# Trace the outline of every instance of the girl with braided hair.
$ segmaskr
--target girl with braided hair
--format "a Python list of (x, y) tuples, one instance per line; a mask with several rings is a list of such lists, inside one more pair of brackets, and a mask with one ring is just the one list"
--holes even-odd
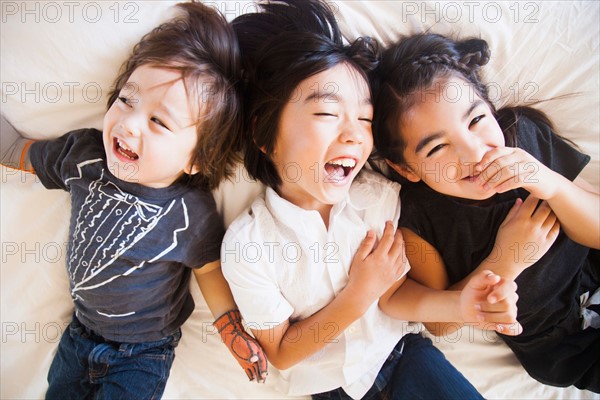
[[(599, 251), (600, 241), (600, 201), (598, 192), (577, 175), (591, 158), (579, 152), (557, 134), (548, 118), (541, 112), (531, 107), (517, 106), (495, 109), (479, 76), (479, 69), (488, 62), (490, 53), (487, 43), (480, 39), (454, 40), (440, 35), (427, 33), (403, 38), (385, 51), (378, 72), (374, 125), (374, 142), (378, 153), (405, 183), (401, 196), (403, 211), (399, 221), (411, 267), (408, 276), (429, 287), (439, 289), (460, 289), (468, 279), (482, 269), (488, 269), (507, 279), (514, 279), (518, 285), (518, 319), (524, 329), (520, 336), (501, 335), (531, 376), (546, 384), (600, 391)], [(425, 324), (435, 334), (445, 333), (459, 324)]]

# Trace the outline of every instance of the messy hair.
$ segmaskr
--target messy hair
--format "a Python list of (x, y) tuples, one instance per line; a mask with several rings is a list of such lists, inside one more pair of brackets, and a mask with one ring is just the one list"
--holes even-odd
[(198, 118), (197, 125), (198, 141), (191, 160), (191, 165), (197, 166), (200, 172), (192, 176), (185, 175), (182, 179), (193, 185), (206, 185), (210, 188), (214, 188), (225, 178), (232, 174), (235, 162), (239, 160), (242, 110), (240, 88), (240, 75), (241, 70), (239, 50), (235, 34), (223, 16), (215, 9), (206, 6), (198, 2), (176, 4), (181, 15), (160, 25), (144, 36), (135, 46), (127, 61), (123, 64), (110, 92), (108, 102), (108, 108), (115, 102), (134, 70), (143, 65), (180, 71), (189, 99), (197, 99)]
[(244, 162), (250, 176), (276, 189), (282, 182), (271, 156), (277, 137), (280, 119), (283, 109), (299, 84), (307, 78), (341, 64), (346, 64), (368, 83), (368, 73), (377, 66), (377, 43), (371, 38), (360, 38), (348, 45), (344, 45), (340, 31), (332, 11), (325, 3), (317, 0), (279, 0), (260, 5), (261, 11), (240, 16), (231, 23), (238, 37), (243, 61), (244, 76), (246, 80), (247, 105)]

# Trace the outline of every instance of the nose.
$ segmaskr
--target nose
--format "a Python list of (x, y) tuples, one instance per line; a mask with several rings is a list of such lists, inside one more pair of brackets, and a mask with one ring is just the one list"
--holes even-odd
[(461, 142), (458, 149), (459, 156), (459, 160), (462, 165), (474, 165), (480, 162), (486, 152), (492, 149), (476, 137), (472, 135), (467, 135)]
[(339, 140), (343, 143), (352, 144), (354, 143), (358, 144), (362, 144), (365, 140), (366, 135), (371, 134), (371, 129), (369, 125), (368, 129), (360, 120), (352, 121), (346, 118), (343, 123), (340, 131)]
[(128, 117), (123, 119), (120, 123), (120, 127), (123, 131), (125, 133), (130, 136), (139, 137), (141, 133), (141, 124), (138, 117), (134, 115), (129, 115)]

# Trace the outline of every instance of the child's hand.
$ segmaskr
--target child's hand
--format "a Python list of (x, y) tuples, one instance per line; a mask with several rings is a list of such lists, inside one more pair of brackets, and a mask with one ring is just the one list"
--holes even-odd
[(530, 194), (525, 201), (518, 199), (513, 206), (500, 226), (497, 235), (494, 249), (487, 261), (494, 263), (494, 271), (507, 279), (515, 279), (522, 271), (536, 262), (548, 251), (558, 236), (560, 228), (559, 222), (546, 201), (542, 201), (538, 207), (539, 199)]
[(522, 149), (509, 147), (497, 147), (487, 152), (482, 159), (475, 167), (475, 171), (480, 173), (477, 180), (484, 188), (500, 193), (517, 188), (523, 188), (540, 199), (548, 200), (558, 192), (560, 183), (559, 175), (540, 162), (534, 157)]
[(408, 266), (408, 262), (405, 254), (404, 243), (401, 232), (395, 229), (392, 223), (388, 221), (379, 243), (375, 246), (376, 240), (375, 232), (369, 231), (355, 255), (350, 268), (348, 287), (357, 287), (357, 291), (368, 305), (375, 301), (401, 277)]
[(465, 322), (479, 322), (482, 329), (495, 330), (506, 335), (517, 335), (522, 332), (522, 328), (519, 322), (517, 322), (517, 304), (518, 296), (516, 292), (517, 287), (514, 281), (506, 280), (488, 270), (483, 270), (473, 276), (461, 292), (461, 313)]
[(221, 336), (222, 340), (244, 370), (251, 382), (256, 379), (258, 383), (264, 383), (268, 374), (267, 369), (267, 358), (262, 348), (258, 342), (244, 330), (241, 321), (242, 319), (239, 310), (235, 309), (227, 312), (217, 319), (213, 324), (217, 329)]

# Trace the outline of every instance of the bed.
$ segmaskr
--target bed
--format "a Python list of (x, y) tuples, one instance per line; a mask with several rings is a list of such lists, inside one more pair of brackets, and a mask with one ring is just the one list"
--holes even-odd
[[(562, 97), (538, 105), (553, 118), (560, 132), (593, 158), (582, 176), (599, 188), (599, 113), (600, 108), (599, 61), (599, 36), (600, 3), (591, 1), (537, 2), (340, 1), (330, 1), (347, 39), (368, 34), (387, 44), (403, 34), (427, 30), (439, 33), (480, 36), (490, 43), (493, 56), (484, 76), (492, 85), (491, 98), (498, 104)], [(173, 14), (172, 1), (69, 2), (5, 1), (1, 2), (1, 113), (26, 136), (37, 139), (56, 137), (74, 128), (101, 126), (108, 90), (120, 65), (135, 42), (146, 32)], [(66, 193), (44, 189), (35, 176), (1, 167), (1, 256), (0, 283), (2, 336), (0, 352), (0, 399), (42, 399), (47, 386), (46, 374), (62, 332), (69, 322), (72, 310), (64, 264), (70, 202)], [(197, 305), (190, 319), (186, 322), (164, 399), (232, 398), (286, 398), (275, 390), (276, 371), (272, 367), (266, 384), (249, 383), (211, 325), (213, 319), (194, 282), (191, 286)], [(600, 399), (600, 395), (570, 387), (558, 388), (543, 385), (530, 378), (507, 347), (493, 333), (466, 327), (451, 335), (432, 340), (488, 399), (542, 398)], [(236, 176), (213, 193), (227, 225), (262, 189), (240, 168)], [(256, 10), (254, 3), (245, 1), (204, 1), (217, 8), (230, 20), (242, 13)]]

